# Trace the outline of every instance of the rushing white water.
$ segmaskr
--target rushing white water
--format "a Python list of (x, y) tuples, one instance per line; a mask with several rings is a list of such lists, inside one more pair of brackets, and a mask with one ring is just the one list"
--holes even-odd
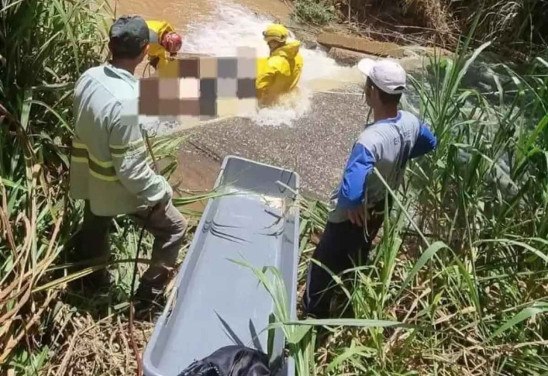
[[(258, 57), (266, 57), (269, 53), (268, 48), (262, 37), (262, 32), (268, 24), (275, 21), (264, 16), (258, 14), (245, 7), (223, 1), (217, 3), (216, 8), (205, 22), (201, 20), (188, 25), (182, 48), (182, 52), (206, 54), (216, 56), (236, 56), (236, 47), (252, 47), (256, 49)], [(331, 89), (340, 85), (345, 82), (351, 82), (358, 77), (357, 70), (353, 68), (340, 66), (323, 51), (307, 49), (302, 46), (300, 51), (304, 61), (304, 66), (298, 90), (282, 99), (279, 105), (269, 108), (264, 108), (242, 116), (252, 118), (257, 124), (273, 126), (294, 124), (295, 120), (307, 113), (310, 109), (312, 92), (316, 89)]]

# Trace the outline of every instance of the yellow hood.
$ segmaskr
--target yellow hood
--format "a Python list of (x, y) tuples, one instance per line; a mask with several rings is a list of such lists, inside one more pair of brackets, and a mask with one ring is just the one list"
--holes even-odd
[(285, 57), (289, 59), (294, 59), (299, 52), (299, 47), (300, 49), (301, 43), (298, 41), (293, 41), (287, 43), (281, 47), (280, 47), (272, 52), (271, 56), (278, 56)]

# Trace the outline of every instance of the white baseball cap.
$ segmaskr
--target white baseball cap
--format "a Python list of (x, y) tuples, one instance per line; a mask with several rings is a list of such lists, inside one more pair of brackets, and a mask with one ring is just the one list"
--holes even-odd
[(376, 86), (383, 91), (389, 94), (399, 94), (404, 92), (406, 88), (406, 73), (402, 66), (394, 60), (388, 59), (373, 60), (368, 58), (363, 58), (358, 64), (358, 68), (365, 78), (369, 77)]

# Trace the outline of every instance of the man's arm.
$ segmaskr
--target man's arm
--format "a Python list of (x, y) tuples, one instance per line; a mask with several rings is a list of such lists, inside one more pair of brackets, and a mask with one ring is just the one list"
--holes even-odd
[(343, 176), (341, 186), (338, 197), (338, 205), (344, 209), (351, 209), (361, 205), (365, 192), (365, 186), (368, 175), (372, 172), (376, 161), (372, 153), (364, 146), (362, 144), (356, 143), (348, 159)]
[(276, 75), (280, 71), (279, 65), (283, 62), (281, 62), (279, 57), (275, 56), (268, 59), (265, 65), (264, 70), (258, 72), (258, 75), (256, 79), (256, 87), (257, 97), (259, 101), (264, 99), (268, 99), (271, 95), (270, 90), (274, 82)]
[(126, 189), (145, 201), (148, 205), (153, 206), (160, 202), (164, 202), (171, 198), (173, 192), (169, 184), (164, 177), (154, 172), (150, 167), (147, 161), (147, 151), (141, 129), (138, 123), (138, 115), (121, 117), (121, 106), (119, 103), (113, 111), (113, 121), (109, 139), (109, 146), (116, 174)]
[(419, 157), (435, 149), (437, 145), (437, 140), (433, 133), (429, 129), (427, 125), (423, 123), (420, 127), (419, 133), (415, 144), (410, 154), (410, 158), (414, 158)]
[(436, 148), (438, 142), (436, 138), (429, 128), (427, 124), (423, 123), (419, 130), (419, 135), (417, 136), (417, 140), (409, 156), (410, 159), (419, 157), (425, 154), (430, 152)]

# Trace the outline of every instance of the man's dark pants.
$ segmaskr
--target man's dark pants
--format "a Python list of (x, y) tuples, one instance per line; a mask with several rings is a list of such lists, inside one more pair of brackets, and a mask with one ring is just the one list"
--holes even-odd
[[(162, 203), (130, 215), (137, 224), (146, 228), (154, 237), (151, 265), (144, 273), (142, 279), (152, 285), (160, 287), (167, 281), (167, 268), (175, 266), (178, 254), (182, 246), (187, 226), (187, 222), (183, 215), (175, 208), (171, 200), (166, 203)], [(91, 212), (89, 201), (85, 201), (84, 218), (79, 247), (77, 256), (83, 260), (96, 259), (100, 261), (107, 261), (110, 256), (109, 231), (112, 221), (112, 217), (98, 216)], [(104, 273), (98, 272), (93, 274), (91, 279), (100, 280)]]
[(306, 313), (317, 318), (331, 318), (330, 308), (331, 302), (335, 290), (340, 289), (336, 284), (331, 275), (324, 267), (336, 276), (345, 270), (364, 264), (367, 260), (372, 243), (382, 225), (384, 217), (384, 203), (375, 206), (371, 212), (367, 224), (367, 234), (363, 227), (355, 225), (348, 221), (339, 223), (327, 222), (324, 232), (314, 252), (312, 258), (322, 264), (323, 267), (311, 261), (309, 266), (304, 299), (304, 305)]

